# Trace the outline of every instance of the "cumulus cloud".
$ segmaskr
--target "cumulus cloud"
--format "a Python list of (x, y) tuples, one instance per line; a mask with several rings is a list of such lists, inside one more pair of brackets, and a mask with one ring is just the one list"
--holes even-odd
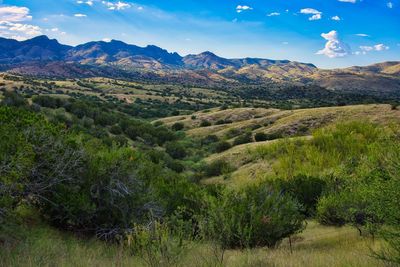
[(9, 6), (2, 6), (0, 9), (0, 36), (7, 38), (11, 38), (19, 40), (25, 40), (33, 37), (42, 34), (42, 30), (39, 26), (31, 25), (24, 22), (32, 19), (32, 17), (29, 13), (31, 12), (27, 7)]
[(301, 9), (300, 12), (301, 14), (312, 15), (309, 19), (311, 21), (316, 20), (320, 20), (322, 17), (322, 12), (319, 11), (315, 9), (311, 8), (303, 8), (305, 9)]
[(252, 10), (253, 8), (249, 6), (245, 5), (238, 5), (236, 8), (236, 12), (239, 13), (243, 12), (244, 11)]
[(344, 57), (350, 54), (351, 52), (350, 46), (343, 42), (339, 37), (339, 36), (338, 32), (333, 30), (328, 33), (322, 33), (321, 36), (327, 41), (324, 48), (316, 53), (316, 54), (320, 55), (324, 55), (330, 58), (335, 58)]
[(339, 0), (337, 1), (342, 2), (353, 3), (353, 4), (357, 2), (357, 0)]
[(394, 5), (393, 4), (392, 2), (388, 2), (387, 5), (388, 8), (392, 9)]
[(332, 17), (331, 18), (331, 19), (336, 21), (340, 21), (342, 19), (338, 16), (334, 16)]
[(29, 15), (30, 11), (27, 7), (7, 6), (3, 6), (5, 7), (0, 7), (0, 21), (17, 22), (29, 20), (33, 19), (31, 18), (33, 17)]
[(87, 17), (87, 15), (86, 14), (82, 14), (78, 13), (79, 14), (74, 14), (75, 17), (82, 18)]
[(266, 15), (270, 17), (273, 16), (278, 16), (281, 14), (278, 12), (273, 12)]
[(106, 1), (102, 1), (103, 4), (106, 5), (109, 10), (122, 10), (127, 9), (132, 7), (132, 5), (131, 4), (120, 1), (116, 2), (115, 3)]

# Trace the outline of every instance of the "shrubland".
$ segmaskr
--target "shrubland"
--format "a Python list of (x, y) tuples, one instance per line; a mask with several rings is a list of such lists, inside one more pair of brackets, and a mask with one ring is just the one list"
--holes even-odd
[[(34, 97), (29, 101), (17, 94), (5, 93), (0, 110), (0, 235), (1, 246), (14, 246), (21, 237), (15, 233), (24, 217), (20, 211), (27, 210), (55, 229), (85, 237), (99, 239), (115, 247), (120, 245), (124, 254), (140, 259), (149, 266), (168, 266), (180, 264), (196, 246), (214, 247), (213, 253), (218, 256), (218, 264), (224, 264), (225, 255), (233, 250), (259, 249), (263, 247), (274, 248), (301, 235), (308, 222), (318, 221), (324, 227), (353, 227), (365, 238), (382, 240), (382, 246), (365, 253), (387, 263), (399, 264), (399, 249), (400, 149), (398, 125), (382, 125), (363, 120), (335, 123), (312, 131), (310, 138), (278, 138), (273, 142), (262, 143), (247, 151), (249, 160), (269, 162), (270, 169), (256, 182), (238, 189), (220, 185), (206, 185), (198, 181), (204, 178), (221, 175), (228, 180), (237, 167), (231, 161), (219, 159), (208, 163), (202, 162), (205, 156), (231, 149), (231, 144), (226, 138), (233, 138), (233, 144), (245, 146), (254, 139), (252, 132), (233, 133), (224, 138), (213, 134), (198, 138), (185, 135), (185, 124), (175, 122), (172, 126), (150, 122), (103, 102), (72, 99), (55, 99), (44, 97)], [(257, 134), (255, 140), (260, 141), (271, 139), (268, 135)]]

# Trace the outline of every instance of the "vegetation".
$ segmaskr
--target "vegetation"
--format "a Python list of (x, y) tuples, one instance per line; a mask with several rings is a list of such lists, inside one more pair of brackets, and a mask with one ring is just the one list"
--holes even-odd
[[(200, 261), (212, 265), (264, 265), (272, 262), (279, 266), (292, 265), (296, 255), (305, 264), (304, 248), (313, 254), (307, 259), (324, 264), (320, 257), (327, 254), (323, 247), (330, 247), (340, 257), (330, 261), (333, 266), (399, 264), (400, 216), (398, 205), (400, 198), (400, 149), (397, 111), (388, 106), (370, 106), (291, 111), (268, 109), (211, 109), (194, 115), (187, 109), (178, 108), (168, 111), (173, 117), (161, 119), (165, 114), (154, 114), (152, 104), (141, 102), (129, 103), (92, 95), (51, 96), (46, 94), (29, 96), (24, 88), (25, 95), (4, 90), (0, 110), (0, 246), (0, 265), (62, 263), (50, 258), (40, 259), (41, 252), (34, 248), (33, 235), (39, 235), (48, 251), (60, 255), (49, 243), (62, 243), (61, 237), (66, 236), (66, 242), (77, 249), (86, 249), (92, 253), (87, 264), (108, 264), (115, 258), (123, 264), (154, 266), (174, 266), (192, 262), (194, 255), (205, 255)], [(350, 247), (339, 235), (326, 241), (314, 241), (321, 229), (350, 233), (352, 242), (360, 245), (363, 254), (350, 258), (339, 246)], [(60, 256), (59, 260), (76, 263), (74, 252), (68, 252), (67, 256)], [(338, 122), (338, 116), (361, 116), (356, 121)], [(76, 86), (98, 91), (99, 84), (80, 83)], [(241, 186), (224, 186), (237, 182), (236, 177), (244, 174), (245, 179)], [(102, 257), (102, 263), (95, 258), (104, 252), (107, 245), (112, 253)], [(24, 246), (35, 255), (23, 260)], [(382, 110), (388, 111), (378, 121), (370, 122)], [(267, 248), (268, 259), (262, 258), (263, 248)], [(54, 234), (57, 238), (50, 240), (48, 233)], [(56, 84), (45, 84), (53, 89)], [(137, 112), (137, 107), (147, 107)]]

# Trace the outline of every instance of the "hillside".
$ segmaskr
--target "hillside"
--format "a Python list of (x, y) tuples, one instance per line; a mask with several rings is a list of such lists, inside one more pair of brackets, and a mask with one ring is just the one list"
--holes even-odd
[[(182, 123), (187, 134), (198, 138), (207, 138), (207, 136), (215, 135), (221, 140), (227, 140), (233, 147), (225, 151), (208, 156), (205, 160), (208, 164), (220, 161), (228, 163), (230, 171), (218, 177), (210, 177), (202, 181), (207, 184), (220, 183), (238, 188), (262, 181), (266, 177), (275, 175), (273, 166), (275, 163), (273, 159), (267, 160), (261, 156), (257, 155), (257, 151), (272, 148), (286, 141), (297, 142), (306, 142), (311, 139), (314, 131), (338, 123), (357, 121), (367, 121), (383, 126), (400, 125), (400, 111), (392, 109), (391, 105), (358, 105), (354, 106), (304, 109), (290, 111), (274, 109), (249, 108), (229, 109), (225, 110), (213, 109), (205, 113), (199, 112), (189, 116), (177, 116), (159, 120), (169, 126), (178, 123)], [(245, 144), (235, 145), (236, 140), (249, 133), (251, 137)], [(262, 141), (255, 142), (254, 137), (260, 133), (264, 134)], [(199, 126), (205, 121), (210, 122), (211, 126), (203, 127)]]
[(294, 62), (286, 60), (277, 60), (257, 58), (247, 58), (227, 59), (208, 51), (195, 55), (182, 56), (153, 45), (143, 47), (127, 44), (121, 41), (113, 40), (109, 42), (99, 41), (90, 42), (73, 47), (60, 44), (57, 40), (51, 40), (45, 36), (41, 36), (21, 42), (11, 39), (0, 38), (0, 70), (16, 74), (50, 78), (99, 77), (122, 78), (137, 81), (172, 83), (184, 85), (205, 86), (222, 89), (228, 87), (238, 90), (242, 87), (260, 87), (264, 92), (290, 87), (320, 87), (324, 90), (382, 97), (399, 97), (400, 85), (399, 62), (386, 62), (364, 67), (355, 67), (343, 69), (329, 70), (319, 69), (311, 63)]

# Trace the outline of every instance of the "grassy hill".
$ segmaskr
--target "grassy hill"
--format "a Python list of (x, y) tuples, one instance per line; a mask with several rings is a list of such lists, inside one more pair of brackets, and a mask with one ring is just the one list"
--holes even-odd
[[(307, 135), (313, 130), (333, 122), (364, 119), (379, 123), (398, 123), (400, 120), (400, 111), (392, 109), (391, 105), (361, 105), (338, 107), (333, 107), (306, 109), (288, 110), (254, 108), (242, 108), (221, 110), (219, 109), (211, 109), (206, 112), (204, 111), (193, 113), (195, 114), (171, 117), (157, 120), (171, 126), (176, 123), (183, 123), (188, 135), (203, 137), (212, 134), (220, 137), (225, 136), (228, 132), (233, 131), (239, 134), (244, 132), (249, 129), (254, 133), (262, 132), (272, 134), (279, 134), (283, 136)], [(209, 122), (211, 126), (201, 127), (201, 123), (205, 121)]]
[[(207, 178), (202, 181), (207, 184), (218, 183), (226, 184), (235, 187), (241, 187), (264, 180), (266, 176), (274, 176), (274, 159), (266, 160), (264, 156), (259, 156), (256, 152), (271, 147), (276, 147), (285, 142), (306, 142), (311, 139), (314, 131), (324, 127), (340, 123), (365, 121), (383, 126), (398, 125), (400, 121), (400, 111), (389, 105), (358, 105), (354, 106), (336, 107), (292, 110), (265, 109), (243, 108), (222, 110), (218, 109), (212, 109), (206, 112), (197, 112), (192, 115), (171, 117), (159, 120), (169, 126), (178, 123), (182, 123), (187, 134), (197, 138), (205, 138), (211, 135), (215, 135), (221, 140), (225, 140), (233, 145), (231, 149), (218, 153), (211, 154), (204, 161), (209, 164), (219, 161), (228, 162), (231, 170), (220, 176)], [(235, 139), (249, 132), (253, 138), (248, 143), (235, 145)], [(253, 137), (260, 133), (265, 133), (270, 140), (256, 142)], [(209, 122), (212, 126), (200, 127), (201, 123), (205, 121)]]

